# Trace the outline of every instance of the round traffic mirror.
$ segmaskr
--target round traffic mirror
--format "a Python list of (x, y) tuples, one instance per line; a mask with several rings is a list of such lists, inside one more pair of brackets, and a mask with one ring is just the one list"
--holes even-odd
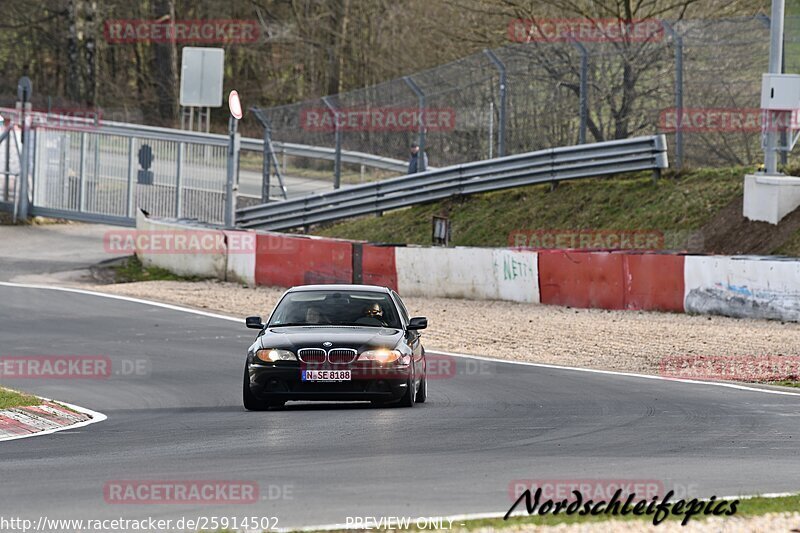
[(242, 118), (243, 114), (240, 99), (237, 90), (232, 90), (229, 95), (228, 103), (230, 112), (233, 117), (238, 120)]

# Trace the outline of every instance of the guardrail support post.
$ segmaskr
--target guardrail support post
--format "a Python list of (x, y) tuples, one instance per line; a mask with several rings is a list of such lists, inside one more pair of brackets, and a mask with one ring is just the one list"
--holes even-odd
[(504, 64), (491, 49), (485, 49), (484, 52), (497, 68), (500, 76), (499, 83), (499, 103), (498, 118), (498, 157), (502, 157), (506, 155), (505, 148), (506, 119), (507, 85), (507, 77), (506, 68)]
[(418, 143), (419, 147), (419, 155), (417, 158), (417, 173), (427, 170), (425, 163), (425, 148), (426, 134), (424, 124), (424, 115), (426, 104), (424, 92), (421, 89), (410, 76), (404, 76), (403, 80), (415, 94), (418, 98), (419, 102), (419, 139)]
[(339, 189), (341, 184), (341, 156), (342, 146), (341, 131), (338, 111), (329, 101), (329, 96), (321, 98), (333, 115), (334, 122), (335, 140), (334, 176), (334, 180), (333, 189)]
[(235, 224), (236, 188), (235, 180), (237, 171), (240, 143), (240, 137), (237, 131), (238, 127), (238, 121), (231, 116), (229, 119), (229, 140), (227, 154), (227, 174), (225, 196), (225, 202), (224, 223), (227, 228), (233, 228)]
[(675, 155), (675, 165), (679, 170), (683, 165), (683, 158), (684, 146), (682, 122), (683, 114), (683, 42), (682, 37), (667, 21), (662, 21), (663, 27), (671, 35), (675, 49), (675, 104), (676, 119), (675, 142), (676, 146)]

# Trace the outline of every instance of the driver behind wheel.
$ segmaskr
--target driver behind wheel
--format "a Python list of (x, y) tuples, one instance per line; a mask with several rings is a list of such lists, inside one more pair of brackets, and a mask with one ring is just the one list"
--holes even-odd
[(375, 302), (365, 306), (362, 311), (362, 316), (356, 322), (361, 324), (372, 325), (378, 325), (385, 326), (383, 310), (379, 303)]

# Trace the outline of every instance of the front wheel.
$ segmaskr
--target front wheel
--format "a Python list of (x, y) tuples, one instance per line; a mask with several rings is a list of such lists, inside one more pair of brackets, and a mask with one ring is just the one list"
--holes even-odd
[(427, 396), (427, 382), (426, 375), (423, 375), (415, 399), (416, 403), (425, 403)]
[(414, 385), (415, 385), (414, 377), (413, 372), (408, 381), (407, 388), (405, 392), (397, 404), (400, 407), (413, 407), (415, 402), (415, 398), (416, 394)]
[(246, 410), (251, 411), (265, 411), (269, 406), (255, 397), (250, 389), (250, 381), (247, 369), (247, 366), (245, 366), (243, 381), (243, 405)]

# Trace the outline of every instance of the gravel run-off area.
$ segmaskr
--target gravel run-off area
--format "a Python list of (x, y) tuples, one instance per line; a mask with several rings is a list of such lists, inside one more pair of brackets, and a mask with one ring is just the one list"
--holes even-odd
[[(523, 361), (652, 374), (675, 371), (676, 360), (696, 361), (705, 358), (725, 359), (740, 358), (747, 362), (767, 356), (784, 360), (783, 370), (796, 372), (800, 366), (800, 323), (636, 311), (612, 311), (507, 302), (435, 298), (403, 297), (410, 314), (428, 316), (429, 328), (422, 334), (426, 349), (448, 351)], [(247, 288), (231, 283), (212, 281), (187, 282), (169, 281), (154, 281), (107, 285), (91, 285), (93, 290), (166, 302), (242, 317), (253, 315), (267, 316), (285, 289), (267, 287)], [(731, 374), (730, 367), (725, 367), (726, 376)], [(708, 366), (696, 365), (707, 372)]]

